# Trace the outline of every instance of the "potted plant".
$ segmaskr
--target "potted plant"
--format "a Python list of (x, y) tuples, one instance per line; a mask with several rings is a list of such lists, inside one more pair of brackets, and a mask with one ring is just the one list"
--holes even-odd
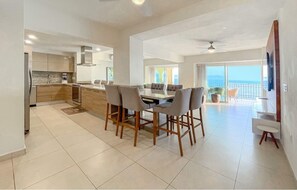
[(216, 88), (211, 88), (209, 91), (209, 92), (211, 95), (211, 99), (213, 103), (219, 103), (221, 99), (221, 96), (224, 92), (224, 88), (218, 87), (214, 87)]

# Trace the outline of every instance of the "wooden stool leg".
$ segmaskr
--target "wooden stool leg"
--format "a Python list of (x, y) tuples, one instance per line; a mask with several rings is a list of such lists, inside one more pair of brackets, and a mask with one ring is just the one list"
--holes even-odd
[(157, 130), (158, 124), (157, 121), (158, 123), (158, 119), (157, 116), (158, 118), (158, 113), (157, 112), (153, 112), (153, 144), (156, 145), (156, 140)]
[(183, 128), (183, 122), (184, 124), (183, 119), (184, 116), (182, 114), (181, 118), (181, 122), (182, 122), (181, 128)]
[(180, 151), (180, 155), (183, 156), (183, 152), (181, 139), (180, 128), (180, 123), (179, 119), (181, 119), (177, 116), (176, 118), (177, 122), (177, 134), (178, 132), (177, 136), (178, 134), (178, 139)]
[(122, 111), (122, 122), (121, 133), (120, 137), (122, 140), (123, 135), (123, 131), (125, 120), (125, 108), (123, 108)]
[(194, 141), (195, 144), (196, 142), (195, 128), (194, 125), (194, 119), (193, 110), (190, 110), (190, 112), (191, 124), (192, 130)]
[(261, 141), (260, 139), (259, 145), (261, 145), (264, 138), (265, 138), (266, 133), (267, 132), (263, 131)]
[(106, 115), (105, 126), (105, 130), (107, 130), (108, 119), (109, 113), (109, 103), (107, 103), (106, 106)]
[(202, 108), (200, 106), (199, 110), (200, 114), (200, 118), (201, 126), (203, 137), (205, 137), (205, 134), (203, 122), (202, 112)]
[(265, 143), (267, 140), (268, 132), (267, 134), (266, 132), (265, 137)]
[(271, 136), (273, 141), (274, 141), (275, 144), (278, 149), (279, 149), (279, 147), (275, 138), (273, 134), (274, 133), (270, 133)]
[(118, 106), (118, 108), (117, 112), (118, 110), (117, 117), (116, 130), (116, 136), (118, 136), (119, 124), (121, 113), (121, 106)]
[(187, 112), (187, 126), (189, 131), (189, 135), (191, 146), (193, 145), (192, 136), (191, 132), (191, 128), (190, 121), (189, 112)]
[[(166, 115), (166, 126), (167, 130), (169, 130), (169, 117), (170, 116)], [(169, 132), (167, 131), (167, 136), (169, 136)]]
[(135, 116), (136, 115), (135, 131), (134, 140), (134, 146), (135, 148), (137, 144), (138, 134), (140, 123), (140, 112), (136, 112)]

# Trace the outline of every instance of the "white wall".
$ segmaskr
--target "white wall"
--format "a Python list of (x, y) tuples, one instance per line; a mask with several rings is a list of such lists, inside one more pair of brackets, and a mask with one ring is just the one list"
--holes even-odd
[(297, 177), (297, 119), (297, 98), (296, 100), (297, 92), (297, 87), (296, 83), (297, 79), (297, 36), (296, 38), (297, 30), (297, 0), (288, 0), (285, 6), (281, 11), (279, 20), (280, 28), (280, 38), (281, 78), (281, 84), (285, 83), (288, 84), (288, 92), (284, 92), (283, 88), (281, 93), (282, 115), (282, 132), (281, 130), (282, 138), (282, 144), (284, 148), (292, 168), (295, 174), (295, 177)]
[[(106, 67), (113, 67), (113, 62), (114, 61), (110, 60), (110, 54), (106, 53), (93, 53), (93, 63), (97, 65), (95, 66), (90, 66), (92, 67), (84, 66), (77, 66), (77, 81), (80, 82), (89, 81), (93, 82), (96, 80), (106, 80)], [(80, 55), (77, 55), (77, 59), (80, 60)]]
[(1, 41), (0, 52), (0, 60), (1, 64), (0, 75), (0, 87), (1, 91), (0, 96), (1, 103), (0, 118), (0, 156), (6, 155), (23, 149), (25, 148), (24, 141), (24, 46), (23, 42), (24, 30), (24, 7), (24, 0), (0, 0), (0, 37)]

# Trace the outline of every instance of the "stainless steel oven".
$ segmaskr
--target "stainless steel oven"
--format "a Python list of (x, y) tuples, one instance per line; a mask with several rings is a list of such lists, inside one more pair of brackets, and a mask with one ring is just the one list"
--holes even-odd
[(72, 99), (73, 103), (77, 104), (81, 104), (81, 95), (80, 84), (73, 84), (72, 87)]

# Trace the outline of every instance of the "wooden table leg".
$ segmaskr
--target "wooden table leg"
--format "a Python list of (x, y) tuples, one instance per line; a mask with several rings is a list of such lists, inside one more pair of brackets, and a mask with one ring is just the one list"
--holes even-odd
[(274, 141), (275, 144), (278, 149), (279, 149), (279, 147), (275, 138), (273, 134), (274, 133), (270, 133), (271, 136), (273, 141)]
[(156, 145), (156, 137), (157, 133), (158, 121), (158, 113), (157, 112), (153, 112), (153, 144)]
[(260, 146), (262, 142), (265, 137), (265, 136), (267, 132), (265, 131), (263, 131), (261, 140), (260, 140), (259, 144)]

